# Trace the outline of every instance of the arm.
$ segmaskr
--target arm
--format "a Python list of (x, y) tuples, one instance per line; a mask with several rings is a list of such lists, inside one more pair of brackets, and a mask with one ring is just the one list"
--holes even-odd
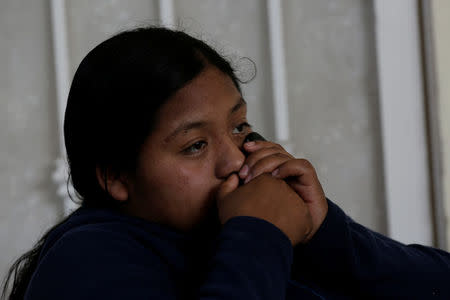
[(405, 245), (370, 230), (352, 220), (337, 206), (328, 200), (329, 211), (326, 218), (316, 234), (307, 245), (298, 245), (294, 250), (293, 278), (297, 280), (301, 279), (324, 288), (343, 292), (354, 291), (358, 297), (425, 299), (433, 298), (440, 299), (450, 299), (450, 254), (441, 250), (419, 245)]
[[(208, 300), (213, 299), (276, 299), (284, 295), (292, 261), (292, 246), (286, 235), (273, 225), (263, 220), (250, 217), (234, 217), (226, 223), (219, 237), (219, 243), (204, 282), (198, 287), (187, 286), (188, 290), (183, 289), (184, 284), (189, 280), (175, 270), (176, 259), (170, 260), (170, 252), (174, 252), (173, 248), (163, 253), (153, 249), (161, 248), (139, 242), (127, 235), (109, 230), (86, 230), (70, 232), (55, 244), (44, 257), (28, 289), (26, 299), (190, 299), (192, 289), (195, 294), (194, 299)], [(196, 270), (184, 270), (194, 277)]]
[(289, 238), (275, 226), (268, 222), (254, 217), (241, 216), (232, 218), (226, 223), (219, 237), (219, 244), (218, 249), (211, 262), (210, 269), (206, 281), (199, 289), (200, 299), (284, 299), (292, 263), (292, 246)]
[(244, 144), (244, 149), (250, 153), (245, 162), (246, 168), (241, 169), (239, 176), (247, 182), (262, 173), (271, 173), (274, 177), (284, 179), (303, 200), (310, 212), (312, 220), (311, 240), (304, 245), (300, 244), (295, 247), (294, 254), (293, 279), (314, 288), (332, 292), (344, 296), (352, 293), (359, 298), (364, 299), (374, 297), (394, 299), (401, 298), (412, 298), (427, 299), (434, 296), (444, 299), (450, 299), (450, 264), (450, 254), (440, 250), (417, 245), (404, 245), (372, 231), (354, 222), (335, 205), (327, 200), (313, 166), (305, 159), (296, 159), (279, 145), (264, 140)]

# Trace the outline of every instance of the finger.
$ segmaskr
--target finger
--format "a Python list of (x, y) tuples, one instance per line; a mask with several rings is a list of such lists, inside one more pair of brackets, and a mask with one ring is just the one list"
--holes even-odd
[(226, 196), (237, 188), (239, 184), (239, 179), (237, 175), (235, 174), (233, 174), (229, 176), (226, 181), (225, 181), (220, 185), (216, 195), (217, 200), (223, 199)]
[(258, 161), (266, 157), (271, 155), (282, 154), (292, 159), (294, 158), (288, 153), (282, 149), (281, 149), (273, 144), (271, 146), (266, 148), (262, 148), (250, 154), (246, 159), (245, 163), (241, 169), (238, 175), (242, 178), (246, 178), (249, 172)]
[(316, 172), (314, 168), (310, 162), (304, 159), (293, 159), (286, 162), (282, 164), (272, 172), (272, 175), (277, 178), (284, 179), (291, 177), (297, 177), (297, 182), (302, 185), (313, 185), (317, 180)]
[(285, 149), (280, 145), (270, 141), (264, 141), (256, 140), (258, 141), (253, 141), (245, 143), (243, 145), (245, 150), (250, 153), (264, 148), (269, 148), (274, 147), (279, 149), (280, 151), (285, 152), (287, 153)]
[(284, 163), (290, 160), (292, 160), (292, 158), (282, 153), (277, 153), (270, 155), (258, 160), (250, 170), (248, 175), (246, 178), (244, 183), (248, 182), (252, 179), (264, 173), (270, 173)]
[(241, 169), (240, 173), (239, 174), (241, 178), (245, 178), (247, 174), (243, 173), (245, 166), (247, 166), (249, 172), (256, 162), (264, 158), (264, 157), (280, 153), (279, 149), (278, 149), (274, 147), (269, 147), (271, 148), (263, 148), (257, 151), (250, 154), (246, 159), (244, 165)]

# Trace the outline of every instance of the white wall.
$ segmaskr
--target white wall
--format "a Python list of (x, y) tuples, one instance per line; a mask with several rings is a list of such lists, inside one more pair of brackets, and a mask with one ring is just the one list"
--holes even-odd
[(62, 203), (56, 196), (56, 188), (52, 182), (51, 175), (54, 170), (58, 144), (57, 133), (57, 118), (54, 97), (54, 81), (50, 27), (50, 13), (48, 2), (44, 0), (30, 1), (9, 0), (0, 2), (0, 206), (0, 276), (2, 276), (14, 259), (31, 247), (44, 232), (62, 213)]
[(433, 0), (432, 4), (433, 26), (434, 34), (433, 38), (435, 42), (435, 66), (437, 73), (437, 90), (439, 117), (441, 144), (442, 148), (441, 152), (443, 165), (442, 170), (443, 201), (445, 212), (445, 221), (447, 230), (447, 249), (450, 249), (450, 37), (448, 31), (450, 27), (450, 2), (446, 0)]
[(289, 100), (291, 110), (291, 125), (297, 156), (303, 156), (311, 160), (315, 166), (328, 196), (359, 222), (376, 230), (386, 233), (386, 219), (378, 102), (378, 89), (373, 10), (371, 1), (284, 1)]

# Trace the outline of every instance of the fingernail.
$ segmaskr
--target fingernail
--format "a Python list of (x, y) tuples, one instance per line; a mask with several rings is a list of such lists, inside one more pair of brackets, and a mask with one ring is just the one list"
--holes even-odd
[(242, 178), (247, 176), (249, 169), (248, 165), (244, 165), (241, 169), (239, 173), (239, 176)]
[(254, 141), (252, 141), (245, 143), (245, 146), (248, 147), (252, 147), (256, 144), (255, 143)]
[(272, 176), (276, 176), (275, 177), (279, 174), (279, 169), (278, 168), (276, 169), (272, 172)]
[(248, 183), (252, 178), (252, 176), (250, 173), (246, 178), (244, 182), (244, 184)]

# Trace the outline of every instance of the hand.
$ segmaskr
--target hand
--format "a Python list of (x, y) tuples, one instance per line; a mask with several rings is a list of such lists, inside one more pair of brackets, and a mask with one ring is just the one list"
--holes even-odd
[(271, 173), (275, 178), (284, 179), (297, 194), (303, 199), (309, 210), (312, 218), (313, 226), (311, 237), (316, 233), (326, 216), (328, 211), (328, 206), (325, 195), (314, 168), (310, 162), (304, 159), (296, 159), (286, 151), (280, 145), (267, 141), (256, 141), (244, 144), (245, 150), (250, 153), (239, 173), (240, 178), (247, 184), (257, 177), (264, 173)]
[(278, 227), (290, 240), (293, 245), (304, 242), (309, 239), (312, 229), (312, 219), (308, 209), (303, 201), (288, 185), (284, 180), (274, 178), (269, 174), (262, 174), (247, 184), (239, 187), (239, 180), (237, 174), (232, 174), (219, 188), (216, 196), (218, 212), (221, 223), (224, 224), (233, 217), (238, 216), (250, 216), (259, 218), (267, 221)]

